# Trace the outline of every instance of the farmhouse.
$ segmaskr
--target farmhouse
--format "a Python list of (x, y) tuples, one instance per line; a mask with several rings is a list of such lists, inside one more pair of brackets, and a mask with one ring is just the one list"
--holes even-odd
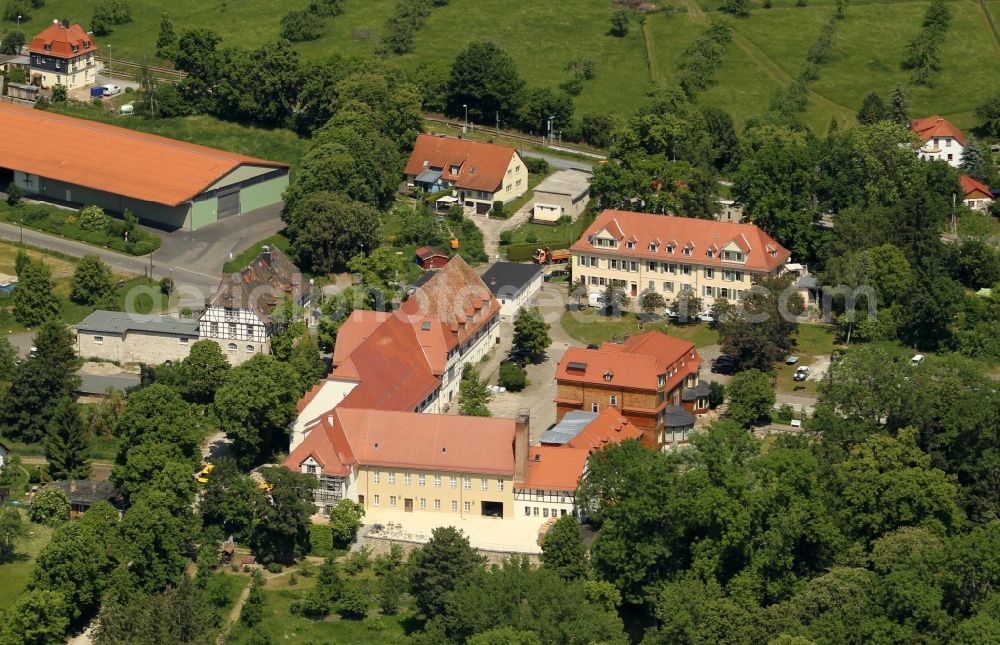
[(509, 262), (494, 262), (481, 277), (483, 281), (501, 305), (501, 321), (511, 321), (521, 308), (529, 307), (534, 303), (535, 297), (541, 288), (543, 280), (543, 266), (536, 264), (525, 264)]
[(942, 117), (936, 115), (922, 119), (911, 120), (911, 130), (924, 142), (918, 151), (920, 158), (926, 160), (944, 160), (954, 167), (960, 167), (962, 160), (966, 139), (958, 128)]
[(190, 345), (198, 340), (198, 324), (193, 320), (183, 320), (166, 316), (132, 314), (102, 310), (95, 310), (76, 326), (77, 352), (80, 357), (86, 359), (97, 359), (122, 363), (160, 364), (168, 360), (177, 361), (186, 357), (190, 350)]
[(467, 207), (474, 208), (477, 214), (486, 214), (492, 207), (494, 201), (509, 202), (522, 195), (528, 189), (528, 173), (525, 165), (515, 149), (511, 147), (440, 136), (421, 134), (417, 136), (413, 151), (404, 170), (407, 184), (431, 193), (450, 189), (458, 200)]
[(144, 222), (170, 229), (198, 229), (222, 219), (280, 203), (282, 193), (288, 183), (288, 165), (267, 161), (104, 124), (6, 103), (0, 103), (0, 139), (12, 144), (0, 147), (0, 185), (6, 186), (13, 180), (25, 193), (77, 206), (95, 204), (109, 211), (120, 213), (130, 210)]
[(535, 187), (532, 215), (532, 221), (539, 223), (554, 223), (562, 216), (569, 216), (574, 219), (583, 211), (589, 200), (591, 173), (576, 169), (560, 170), (546, 178)]
[(96, 83), (97, 75), (96, 53), (98, 48), (90, 35), (78, 24), (55, 20), (51, 25), (34, 37), (29, 46), (30, 64), (29, 78), (32, 84), (47, 89), (60, 84), (70, 90)]

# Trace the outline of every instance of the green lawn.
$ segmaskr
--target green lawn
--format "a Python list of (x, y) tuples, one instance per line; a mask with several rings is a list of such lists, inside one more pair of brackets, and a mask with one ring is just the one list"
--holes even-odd
[(576, 221), (552, 225), (542, 224), (525, 223), (512, 230), (512, 244), (520, 244), (529, 243), (528, 238), (533, 235), (535, 239), (534, 243), (542, 245), (553, 243), (570, 243), (575, 242), (592, 222), (593, 218), (585, 213), (580, 215)]
[(816, 396), (819, 381), (811, 380), (800, 382), (794, 381), (793, 376), (797, 366), (810, 366), (815, 358), (823, 356), (829, 357), (836, 346), (834, 330), (830, 327), (825, 325), (803, 324), (799, 325), (795, 335), (796, 345), (793, 354), (799, 357), (799, 362), (794, 365), (786, 365), (783, 361), (775, 364), (776, 390), (787, 393)]
[(704, 323), (676, 325), (666, 321), (648, 324), (642, 324), (631, 312), (618, 317), (607, 317), (589, 308), (579, 311), (567, 311), (561, 317), (560, 324), (567, 333), (579, 342), (587, 344), (599, 344), (616, 337), (620, 340), (627, 334), (635, 334), (653, 330), (660, 331), (672, 336), (693, 342), (697, 348), (718, 343), (718, 333)]
[(378, 608), (376, 577), (369, 569), (352, 578), (341, 571), (342, 578), (368, 583), (373, 591), (370, 604), (369, 617), (379, 617), (385, 627), (379, 631), (370, 631), (362, 621), (341, 619), (336, 613), (324, 620), (316, 621), (291, 614), (290, 605), (296, 598), (316, 586), (316, 577), (297, 577), (297, 584), (290, 585), (290, 574), (269, 581), (263, 588), (264, 602), (262, 622), (251, 629), (238, 622), (233, 627), (230, 638), (231, 643), (261, 642), (263, 636), (270, 642), (285, 642), (389, 645), (408, 642), (403, 624), (412, 617), (413, 603), (409, 596), (404, 595), (400, 603), (400, 611), (394, 616), (382, 615)]
[(26, 589), (30, 579), (35, 560), (38, 554), (50, 540), (52, 529), (29, 521), (26, 512), (21, 512), (22, 520), (30, 534), (27, 539), (18, 543), (13, 561), (5, 564), (0, 564), (0, 578), (3, 582), (3, 590), (0, 594), (0, 610), (6, 609), (14, 604)]
[[(86, 457), (92, 461), (111, 462), (117, 457), (119, 442), (116, 438), (108, 436), (93, 436), (88, 439), (88, 446)], [(44, 445), (40, 443), (24, 443), (3, 438), (3, 443), (11, 448), (12, 452), (23, 457), (39, 457), (45, 455)], [(34, 464), (29, 467), (34, 469)]]

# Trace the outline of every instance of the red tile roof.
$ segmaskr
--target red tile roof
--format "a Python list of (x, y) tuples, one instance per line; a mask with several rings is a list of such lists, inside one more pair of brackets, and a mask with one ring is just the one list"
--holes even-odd
[(241, 165), (287, 168), (286, 164), (263, 160), (114, 126), (7, 103), (0, 103), (0, 141), (20, 141), (24, 144), (0, 146), (0, 166), (110, 193), (170, 206), (176, 206), (193, 198)]
[(296, 303), (300, 303), (303, 297), (304, 279), (300, 271), (283, 252), (275, 246), (268, 246), (266, 253), (262, 250), (248, 265), (239, 271), (223, 276), (218, 289), (210, 304), (227, 308), (249, 309), (255, 312), (264, 322), (269, 322), (271, 314), (287, 294)]
[(564, 491), (575, 491), (579, 480), (585, 469), (589, 454), (588, 450), (571, 448), (563, 446), (539, 446), (530, 446), (525, 478), (523, 482), (515, 482), (516, 486), (529, 489)]
[(282, 463), (284, 467), (294, 470), (300, 470), (302, 463), (311, 457), (320, 465), (322, 474), (337, 476), (346, 476), (350, 474), (349, 465), (354, 463), (354, 459), (341, 433), (332, 432), (329, 423), (325, 417), (314, 424), (302, 442), (289, 455)]
[(956, 139), (962, 146), (966, 146), (966, 139), (960, 130), (941, 116), (934, 115), (923, 119), (917, 119), (911, 120), (911, 130), (919, 136), (924, 141), (934, 138), (946, 138), (948, 137)]
[(642, 432), (623, 416), (613, 407), (605, 407), (594, 420), (585, 427), (576, 437), (565, 443), (562, 447), (579, 449), (593, 452), (610, 444), (620, 443), (626, 440), (641, 440)]
[(434, 247), (423, 246), (415, 249), (415, 256), (423, 261), (434, 257), (442, 257), (447, 259), (449, 257), (448, 253)]
[(992, 194), (989, 188), (984, 184), (967, 175), (962, 175), (960, 178), (960, 182), (963, 195), (967, 197), (976, 192), (982, 193), (986, 196), (992, 198)]
[[(97, 45), (79, 24), (73, 24), (66, 27), (61, 23), (57, 21), (38, 34), (30, 43), (29, 52), (64, 58), (72, 58), (97, 50)], [(77, 47), (77, 51), (73, 51), (74, 46)]]
[[(639, 260), (647, 259), (684, 264), (692, 264), (751, 271), (769, 272), (784, 264), (792, 254), (756, 225), (605, 209), (570, 248), (576, 253), (611, 254), (617, 257), (630, 257)], [(723, 261), (721, 250), (732, 242), (747, 254), (745, 263)], [(620, 242), (616, 249), (594, 246), (589, 240), (604, 229)], [(720, 250), (710, 258), (706, 252), (713, 244)], [(689, 245), (693, 247), (691, 256), (684, 255), (682, 249)], [(635, 239), (634, 248), (628, 249), (623, 241)], [(666, 251), (670, 241), (676, 242), (673, 254)], [(650, 242), (661, 241), (653, 251), (649, 248)], [(775, 250), (773, 256), (768, 249)]]
[(389, 317), (392, 313), (361, 310), (353, 310), (337, 331), (336, 341), (332, 358), (332, 363), (335, 368), (348, 358), (364, 340), (371, 336), (382, 323)]
[[(502, 183), (511, 160), (516, 151), (513, 147), (478, 142), (448, 137), (420, 134), (417, 138), (414, 148), (403, 173), (415, 176), (427, 170), (438, 170), (442, 172), (442, 178), (455, 184), (459, 188), (492, 192), (496, 191)], [(455, 175), (451, 171), (451, 166), (459, 166), (459, 172)]]

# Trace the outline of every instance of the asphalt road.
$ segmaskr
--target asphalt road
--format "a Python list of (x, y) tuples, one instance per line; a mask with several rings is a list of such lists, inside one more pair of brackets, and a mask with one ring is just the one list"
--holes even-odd
[(570, 159), (552, 154), (538, 152), (531, 150), (520, 150), (521, 154), (525, 157), (538, 158), (546, 160), (551, 167), (558, 169), (577, 169), (592, 172), (594, 164), (590, 162), (581, 160)]

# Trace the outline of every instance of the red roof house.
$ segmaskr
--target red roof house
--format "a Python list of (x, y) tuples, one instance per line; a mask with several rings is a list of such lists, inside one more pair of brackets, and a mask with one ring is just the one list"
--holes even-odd
[(416, 263), (425, 270), (438, 269), (442, 268), (448, 264), (450, 257), (447, 252), (441, 250), (434, 247), (421, 246), (415, 250)]
[(78, 24), (68, 24), (55, 20), (51, 25), (34, 37), (29, 46), (29, 53), (56, 57), (64, 59), (72, 59), (91, 51), (96, 51), (97, 46), (89, 34)]

